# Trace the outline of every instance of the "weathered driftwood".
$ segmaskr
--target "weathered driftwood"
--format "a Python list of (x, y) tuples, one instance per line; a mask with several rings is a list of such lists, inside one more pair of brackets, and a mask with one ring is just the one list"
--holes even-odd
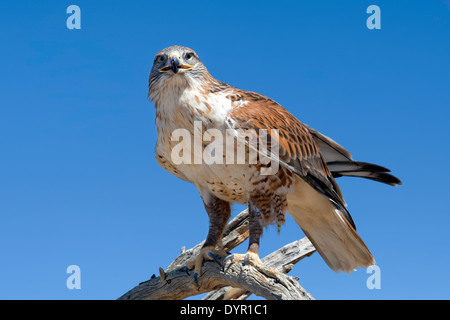
[[(262, 261), (267, 267), (273, 268), (283, 273), (287, 273), (292, 269), (293, 265), (305, 257), (309, 256), (316, 251), (309, 239), (305, 237), (305, 238), (295, 241), (283, 247), (263, 258)], [(215, 291), (212, 291), (203, 298), (205, 300), (230, 300), (234, 299), (239, 300), (243, 300), (249, 297), (253, 293), (243, 289), (235, 288), (228, 286)]]
[[(195, 283), (192, 273), (184, 267), (187, 261), (198, 253), (203, 244), (203, 242), (188, 250), (183, 249), (181, 253), (169, 266), (165, 271), (160, 267), (160, 277), (154, 276), (149, 280), (142, 283), (123, 295), (119, 299), (126, 300), (149, 299), (159, 300), (164, 299), (181, 299), (202, 293), (213, 291), (204, 298), (207, 299), (244, 299), (252, 293), (267, 299), (294, 300), (313, 299), (298, 283), (298, 279), (285, 275), (291, 269), (293, 265), (304, 257), (312, 254), (315, 250), (307, 238), (303, 238), (285, 246), (261, 259), (267, 267), (275, 269), (277, 273), (270, 272), (250, 266), (235, 263), (222, 266), (213, 261), (205, 261), (202, 268), (202, 274), (199, 278), (199, 285)], [(223, 246), (228, 252), (248, 238), (248, 211), (244, 210), (228, 224), (223, 237)], [(219, 258), (221, 263), (223, 258)]]

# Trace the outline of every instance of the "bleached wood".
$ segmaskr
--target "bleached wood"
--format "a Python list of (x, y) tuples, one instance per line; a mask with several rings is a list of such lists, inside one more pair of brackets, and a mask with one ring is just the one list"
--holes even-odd
[[(165, 271), (160, 267), (159, 277), (153, 276), (150, 280), (143, 282), (120, 297), (119, 300), (139, 300), (143, 299), (160, 300), (176, 300), (207, 292), (215, 291), (205, 297), (209, 299), (244, 299), (251, 293), (268, 299), (283, 300), (312, 300), (312, 296), (298, 283), (298, 278), (288, 276), (284, 273), (289, 272), (293, 265), (304, 257), (312, 254), (315, 250), (307, 238), (295, 241), (283, 247), (262, 259), (265, 266), (276, 270), (275, 274), (258, 269), (252, 266), (235, 263), (226, 265), (224, 269), (214, 261), (205, 261), (202, 268), (202, 274), (199, 278), (199, 286), (195, 283), (192, 272), (183, 267), (187, 261), (197, 254), (202, 246), (203, 242), (188, 250), (182, 250), (181, 254), (173, 261)], [(231, 250), (247, 239), (249, 233), (248, 222), (248, 210), (245, 210), (229, 222), (223, 236), (223, 246), (226, 251)], [(223, 257), (218, 258), (223, 262)]]
[[(283, 247), (263, 258), (262, 261), (267, 267), (273, 268), (283, 273), (287, 273), (292, 269), (293, 265), (302, 259), (314, 253), (315, 249), (307, 237), (295, 241)], [(234, 299), (239, 300), (243, 300), (250, 296), (251, 292), (228, 286), (215, 291), (211, 292), (204, 297), (203, 300), (230, 300)]]

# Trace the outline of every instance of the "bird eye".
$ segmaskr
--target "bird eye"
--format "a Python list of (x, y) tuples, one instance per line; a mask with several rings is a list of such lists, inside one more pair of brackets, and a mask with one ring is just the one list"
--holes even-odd
[(165, 59), (164, 55), (160, 55), (156, 57), (155, 60), (157, 62), (161, 63), (165, 61)]
[(189, 60), (194, 57), (194, 53), (190, 52), (189, 52), (185, 54), (185, 59), (188, 60)]

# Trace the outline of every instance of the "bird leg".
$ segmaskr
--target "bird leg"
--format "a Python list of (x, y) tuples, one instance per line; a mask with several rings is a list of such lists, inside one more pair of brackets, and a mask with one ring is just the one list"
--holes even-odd
[(211, 195), (206, 203), (204, 199), (205, 207), (209, 217), (209, 231), (206, 239), (198, 255), (187, 262), (186, 266), (190, 269), (194, 268), (194, 279), (198, 286), (198, 278), (201, 273), (202, 264), (204, 260), (213, 260), (222, 266), (217, 256), (225, 256), (226, 252), (222, 248), (222, 244), (221, 242), (224, 229), (231, 214), (231, 208), (229, 203)]
[(261, 211), (254, 203), (250, 198), (249, 205), (249, 244), (247, 252), (244, 254), (232, 254), (226, 257), (223, 263), (224, 267), (228, 262), (234, 263), (238, 262), (242, 262), (246, 265), (250, 265), (254, 267), (259, 271), (269, 277), (276, 278), (277, 271), (275, 269), (267, 267), (263, 264), (258, 254), (260, 238), (262, 234), (263, 230), (263, 219)]

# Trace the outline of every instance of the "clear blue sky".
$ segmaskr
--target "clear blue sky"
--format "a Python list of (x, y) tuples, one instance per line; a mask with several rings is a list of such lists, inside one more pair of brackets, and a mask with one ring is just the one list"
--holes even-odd
[[(371, 250), (381, 270), (381, 290), (370, 290), (365, 286), (368, 275), (364, 269), (348, 275), (331, 272), (317, 253), (299, 263), (291, 272), (316, 299), (395, 299), (450, 298), (449, 245), (449, 175), (450, 39), (450, 1), (201, 1), (19, 1), (2, 2), (0, 9), (0, 148), (0, 299), (114, 299), (168, 265), (179, 253), (182, 246), (191, 247), (206, 238), (208, 220), (201, 199), (193, 186), (174, 177), (158, 166), (154, 157), (156, 134), (153, 104), (147, 100), (147, 80), (155, 53), (167, 46), (178, 44), (194, 48), (215, 78), (238, 87), (267, 95), (280, 103), (302, 121), (330, 136), (350, 150), (356, 159), (388, 166), (405, 184), (396, 188), (362, 179), (338, 179), (360, 234)], [(278, 236), (275, 228), (267, 229), (262, 239), (261, 257), (303, 235), (290, 217)], [(66, 9), (71, 3), (81, 7), (81, 30), (68, 30)], [(381, 30), (368, 30), (366, 9), (371, 3), (381, 7)], [(73, 263), (81, 268), (81, 290), (68, 290), (66, 268)], [(245, 252), (246, 243), (234, 251)], [(235, 206), (233, 216), (243, 208)]]

